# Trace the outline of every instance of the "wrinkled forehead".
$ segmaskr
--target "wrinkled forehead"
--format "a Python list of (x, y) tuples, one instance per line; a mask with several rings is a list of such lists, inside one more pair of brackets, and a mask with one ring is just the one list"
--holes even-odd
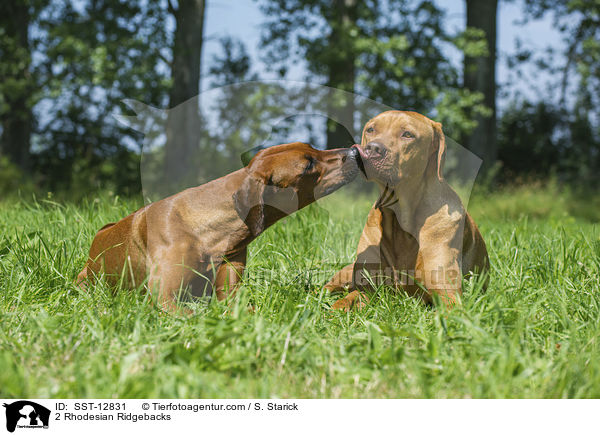
[(280, 174), (287, 173), (291, 175), (303, 170), (309, 157), (315, 158), (320, 151), (313, 148), (310, 145), (302, 143), (293, 143), (278, 145), (260, 151), (249, 163), (248, 168), (252, 171), (266, 175), (275, 173)]
[(381, 131), (386, 131), (395, 132), (399, 130), (408, 130), (429, 131), (431, 126), (431, 121), (426, 117), (416, 112), (394, 111), (387, 111), (378, 115), (366, 123), (365, 128), (372, 126)]

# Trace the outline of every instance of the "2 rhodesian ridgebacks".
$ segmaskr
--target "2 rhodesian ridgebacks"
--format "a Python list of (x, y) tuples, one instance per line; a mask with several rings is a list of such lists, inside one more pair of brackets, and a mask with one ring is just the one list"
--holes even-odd
[(324, 151), (317, 150), (305, 143), (292, 143), (272, 147), (259, 152), (246, 167), (204, 185), (189, 189), (146, 206), (117, 222), (106, 225), (96, 235), (92, 243), (88, 260), (77, 280), (82, 286), (101, 272), (113, 283), (124, 277), (130, 286), (139, 286), (148, 280), (147, 285), (165, 309), (173, 311), (181, 289), (189, 289), (194, 296), (215, 292), (220, 301), (233, 294), (242, 275), (246, 261), (247, 245), (267, 228), (283, 217), (334, 191), (354, 179), (358, 172), (357, 161), (358, 150), (349, 148)]
[(436, 293), (448, 306), (456, 303), (461, 291), (462, 277), (470, 272), (483, 273), (490, 267), (485, 243), (473, 220), (465, 210), (458, 196), (443, 178), (443, 165), (446, 148), (445, 137), (440, 124), (414, 112), (387, 111), (366, 122), (360, 146), (354, 146), (359, 150), (366, 177), (380, 185), (382, 195), (370, 211), (358, 245), (356, 261), (338, 272), (324, 287), (330, 291), (349, 290), (349, 294), (335, 303), (333, 308), (347, 310), (356, 305), (360, 306), (365, 297), (359, 292), (381, 283), (403, 288), (407, 293), (431, 302)]
[(77, 279), (81, 284), (103, 271), (113, 281), (125, 275), (134, 287), (148, 279), (148, 286), (164, 308), (174, 311), (179, 290), (187, 288), (197, 295), (214, 289), (219, 301), (233, 294), (244, 270), (248, 244), (268, 227), (280, 219), (349, 183), (357, 175), (359, 165), (368, 179), (381, 186), (382, 195), (370, 212), (358, 245), (356, 261), (338, 272), (325, 287), (329, 291), (349, 290), (350, 294), (334, 303), (333, 309), (347, 309), (361, 305), (361, 291), (368, 290), (372, 282), (390, 284), (431, 303), (435, 293), (448, 305), (456, 303), (461, 292), (461, 278), (470, 272), (484, 273), (490, 266), (483, 238), (456, 194), (443, 178), (445, 139), (440, 124), (414, 112), (388, 111), (368, 121), (363, 131), (361, 145), (346, 149), (319, 151), (299, 142), (269, 148), (258, 153), (247, 167), (204, 185), (187, 190), (144, 207), (118, 222), (106, 225), (97, 234), (92, 244), (88, 261)]

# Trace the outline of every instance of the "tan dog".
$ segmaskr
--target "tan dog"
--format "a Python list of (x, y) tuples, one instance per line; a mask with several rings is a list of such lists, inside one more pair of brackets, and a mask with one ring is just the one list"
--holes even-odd
[(351, 290), (350, 294), (336, 302), (332, 308), (349, 310), (355, 304), (361, 306), (366, 298), (358, 290), (371, 288), (368, 276), (378, 284), (383, 283), (403, 288), (407, 293), (431, 302), (435, 293), (448, 305), (454, 304), (461, 293), (462, 277), (469, 272), (484, 272), (490, 267), (485, 243), (476, 225), (464, 208), (458, 196), (443, 178), (443, 165), (446, 146), (442, 125), (414, 112), (389, 111), (377, 116), (365, 124), (359, 149), (366, 178), (379, 184), (382, 194), (370, 212), (358, 245), (356, 262), (339, 271), (325, 287), (330, 291)]
[(174, 310), (180, 289), (188, 289), (195, 295), (211, 294), (214, 289), (219, 301), (233, 294), (242, 276), (246, 261), (247, 245), (267, 228), (283, 217), (334, 191), (354, 179), (358, 172), (356, 148), (321, 151), (303, 143), (292, 143), (271, 147), (259, 152), (246, 167), (204, 185), (189, 189), (144, 207), (116, 223), (108, 224), (97, 233), (92, 243), (88, 260), (77, 281), (82, 284), (103, 272), (112, 284), (125, 276), (129, 286), (139, 286), (148, 278), (147, 288), (157, 295), (159, 303), (168, 310)]

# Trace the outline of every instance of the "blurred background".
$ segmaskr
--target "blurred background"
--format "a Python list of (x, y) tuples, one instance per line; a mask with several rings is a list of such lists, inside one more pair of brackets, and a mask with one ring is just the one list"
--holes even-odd
[[(18, 191), (67, 192), (73, 199), (102, 189), (135, 196), (141, 189), (139, 164), (145, 134), (118, 122), (114, 115), (136, 115), (122, 100), (131, 99), (159, 109), (171, 109), (200, 94), (196, 110), (165, 124), (173, 152), (160, 160), (167, 168), (193, 147), (197, 136), (221, 145), (212, 149), (214, 166), (224, 165), (244, 150), (257, 145), (237, 127), (242, 123), (263, 128), (266, 114), (276, 110), (259, 88), (244, 96), (231, 87), (219, 95), (216, 107), (201, 100), (211, 89), (242, 82), (281, 79), (319, 84), (352, 93), (398, 109), (417, 111), (443, 123), (445, 133), (484, 160), (477, 183), (496, 186), (552, 180), (575, 189), (596, 190), (600, 184), (600, 0), (248, 0), (3, 0), (0, 4), (0, 196)], [(306, 122), (306, 132), (290, 139), (309, 141), (320, 147), (348, 146), (359, 138), (341, 124), (362, 124), (351, 101), (332, 101), (329, 111), (345, 122)], [(205, 121), (215, 109), (221, 111), (217, 129)], [(244, 110), (235, 107), (243, 99)], [(298, 122), (292, 119), (283, 130)]]

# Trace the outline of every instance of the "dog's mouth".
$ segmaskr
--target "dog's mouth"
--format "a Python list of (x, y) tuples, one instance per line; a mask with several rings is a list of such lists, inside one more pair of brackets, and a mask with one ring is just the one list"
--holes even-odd
[(362, 150), (359, 146), (355, 144), (355, 145), (351, 146), (357, 150), (356, 157), (357, 166), (362, 173), (367, 180), (368, 178), (364, 165), (363, 158), (363, 154), (364, 154)]

